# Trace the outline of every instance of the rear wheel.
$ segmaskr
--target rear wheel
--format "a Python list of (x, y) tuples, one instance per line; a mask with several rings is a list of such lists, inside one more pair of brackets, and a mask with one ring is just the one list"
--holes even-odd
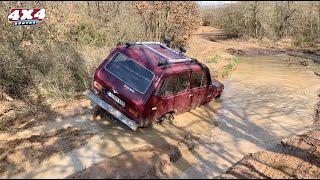
[(96, 117), (100, 116), (101, 119), (104, 112), (104, 109), (102, 108), (98, 105), (94, 105), (93, 108), (93, 120), (97, 120), (98, 118)]
[(142, 122), (144, 123), (140, 126), (143, 128), (151, 127), (156, 123), (162, 124), (164, 122), (170, 122), (168, 123), (173, 124), (174, 114), (175, 113), (168, 113), (162, 116), (158, 119), (153, 121), (148, 121)]

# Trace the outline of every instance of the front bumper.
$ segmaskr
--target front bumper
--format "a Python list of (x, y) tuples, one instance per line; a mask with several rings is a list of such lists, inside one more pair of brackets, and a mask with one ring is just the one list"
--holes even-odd
[(139, 125), (122, 113), (106, 102), (100, 98), (100, 97), (90, 90), (88, 90), (84, 92), (85, 97), (86, 96), (92, 101), (101, 107), (114, 116), (119, 120), (126, 125), (131, 129), (134, 131), (136, 131), (139, 126)]

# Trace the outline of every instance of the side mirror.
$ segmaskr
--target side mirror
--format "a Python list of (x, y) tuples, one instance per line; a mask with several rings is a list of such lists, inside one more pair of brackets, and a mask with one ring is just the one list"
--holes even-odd
[(163, 41), (164, 45), (165, 43), (167, 47), (170, 47), (170, 42), (169, 38), (165, 37)]

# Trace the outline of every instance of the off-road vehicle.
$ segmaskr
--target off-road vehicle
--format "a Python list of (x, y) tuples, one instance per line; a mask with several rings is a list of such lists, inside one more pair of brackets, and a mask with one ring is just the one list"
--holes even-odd
[(87, 96), (95, 103), (107, 111), (135, 131), (139, 127), (147, 127), (158, 121), (172, 118), (174, 114), (182, 113), (207, 103), (218, 97), (222, 94), (224, 88), (223, 84), (211, 77), (210, 72), (206, 65), (199, 62), (195, 59), (188, 57), (181, 51), (175, 50), (162, 43), (154, 42), (135, 42), (117, 46), (100, 65), (95, 71), (92, 91), (87, 91)]

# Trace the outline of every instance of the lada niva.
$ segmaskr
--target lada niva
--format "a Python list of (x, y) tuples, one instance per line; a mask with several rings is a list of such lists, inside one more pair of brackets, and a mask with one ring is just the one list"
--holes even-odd
[(87, 91), (87, 96), (96, 104), (107, 111), (135, 131), (139, 127), (147, 127), (156, 122), (173, 117), (173, 114), (179, 114), (191, 110), (191, 109), (205, 104), (220, 96), (224, 89), (224, 85), (210, 76), (210, 72), (207, 66), (193, 58), (188, 57), (181, 51), (175, 50), (162, 43), (156, 42), (135, 42), (117, 46), (100, 65), (95, 71), (93, 81), (92, 90)]

